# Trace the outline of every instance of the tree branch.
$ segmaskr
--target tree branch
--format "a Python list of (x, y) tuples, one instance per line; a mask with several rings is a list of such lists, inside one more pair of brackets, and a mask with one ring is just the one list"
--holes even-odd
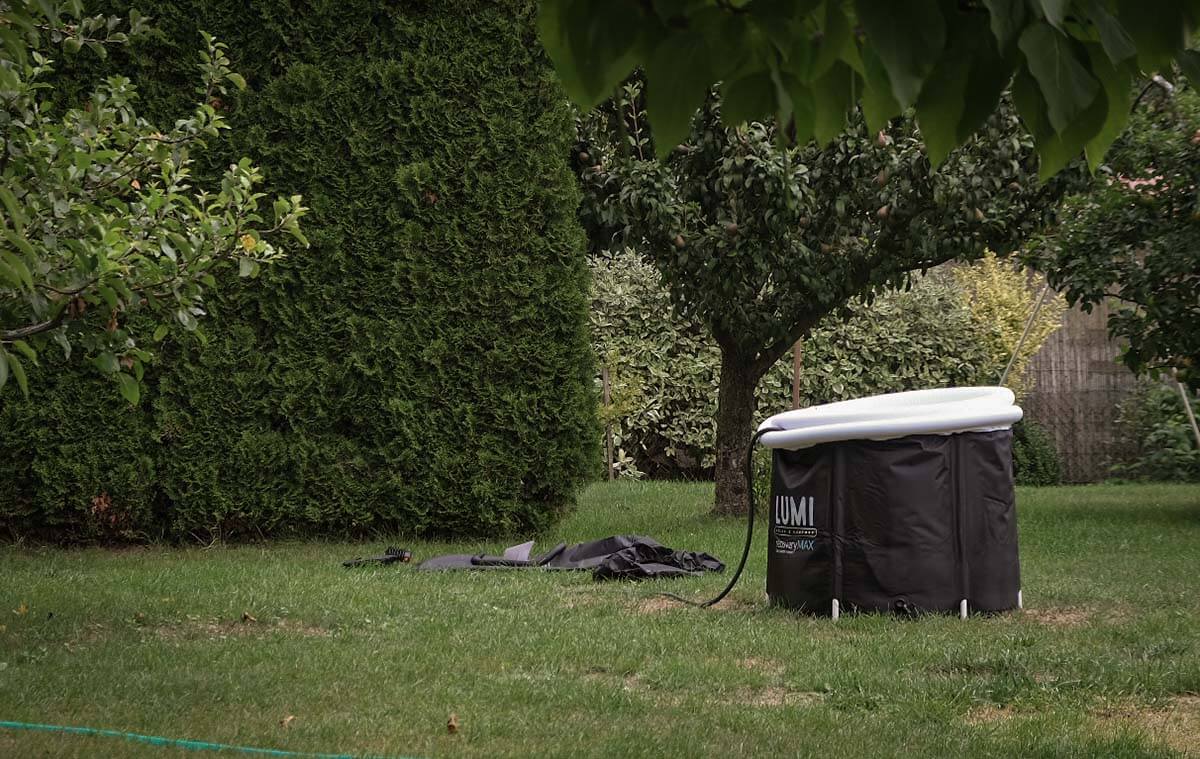
[(11, 330), (6, 330), (0, 331), (0, 343), (11, 343), (17, 340), (21, 340), (31, 336), (52, 330), (58, 327), (64, 321), (64, 316), (61, 312), (59, 315), (51, 319)]

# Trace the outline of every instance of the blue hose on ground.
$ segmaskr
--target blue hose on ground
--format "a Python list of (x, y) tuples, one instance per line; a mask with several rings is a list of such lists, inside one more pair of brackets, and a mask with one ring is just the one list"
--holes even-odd
[(340, 754), (300, 752), (276, 749), (249, 747), (185, 739), (178, 739), (99, 728), (55, 725), (12, 721), (0, 721), (0, 729), (119, 738), (156, 746), (180, 748), (201, 751), (229, 751), (261, 756), (280, 757), (290, 757), (298, 759), (356, 759), (350, 754)]

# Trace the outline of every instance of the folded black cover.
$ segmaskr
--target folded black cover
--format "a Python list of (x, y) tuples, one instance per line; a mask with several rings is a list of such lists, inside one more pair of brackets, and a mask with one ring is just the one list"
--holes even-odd
[(637, 544), (621, 550), (608, 556), (593, 570), (593, 577), (596, 581), (619, 579), (631, 580), (700, 575), (705, 572), (722, 572), (725, 564), (709, 554), (689, 551), (676, 550), (660, 545)]
[(650, 579), (664, 577), (693, 576), (708, 572), (723, 572), (724, 564), (713, 556), (703, 553), (673, 549), (662, 545), (652, 538), (634, 535), (619, 535), (567, 546), (561, 545), (546, 554), (526, 561), (518, 561), (482, 554), (456, 554), (431, 558), (416, 566), (421, 571), (523, 569), (542, 569), (566, 571), (592, 570), (595, 580), (626, 579)]

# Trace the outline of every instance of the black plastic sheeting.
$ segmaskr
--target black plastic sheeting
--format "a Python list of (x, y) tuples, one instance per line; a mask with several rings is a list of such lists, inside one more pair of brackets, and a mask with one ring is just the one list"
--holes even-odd
[(594, 580), (635, 579), (652, 579), (699, 575), (708, 572), (722, 572), (725, 565), (718, 559), (706, 553), (672, 549), (649, 537), (633, 535), (618, 535), (571, 545), (561, 544), (546, 553), (523, 562), (485, 554), (456, 554), (429, 558), (416, 567), (421, 571), (524, 569), (571, 571), (592, 571)]
[(777, 449), (774, 454), (768, 558), (767, 591), (772, 604), (828, 615), (835, 597), (844, 612), (869, 611), (908, 613), (957, 611), (964, 597), (971, 611), (1001, 611), (1017, 607), (1020, 578), (1011, 450), (1012, 430), (942, 435), (920, 435), (885, 441), (843, 441), (795, 451)]

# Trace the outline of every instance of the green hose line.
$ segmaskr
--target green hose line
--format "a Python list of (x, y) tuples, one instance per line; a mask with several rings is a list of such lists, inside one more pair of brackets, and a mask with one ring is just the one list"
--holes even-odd
[(0, 721), (0, 729), (119, 738), (155, 746), (172, 747), (201, 751), (226, 751), (263, 756), (314, 759), (356, 759), (351, 754), (341, 754), (300, 752), (276, 749), (249, 747), (185, 739), (179, 739), (148, 735), (101, 728), (56, 725), (11, 721)]

